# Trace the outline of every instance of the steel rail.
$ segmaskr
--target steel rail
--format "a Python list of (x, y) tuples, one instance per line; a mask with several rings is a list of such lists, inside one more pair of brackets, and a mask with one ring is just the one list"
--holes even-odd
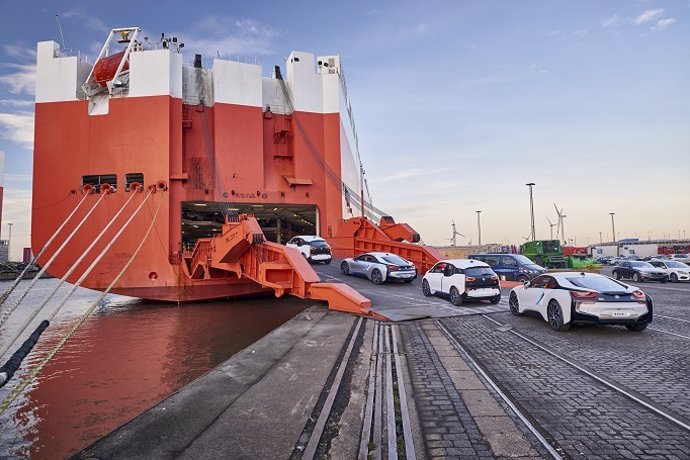
[(378, 356), (376, 370), (375, 388), (374, 407), (374, 432), (373, 437), (374, 449), (373, 456), (374, 460), (381, 460), (382, 451), (381, 447), (382, 433), (382, 380), (381, 376), (383, 361), (383, 344), (382, 331), (383, 327), (381, 327), (378, 339)]
[(363, 424), (358, 456), (358, 460), (367, 460), (369, 453), (368, 445), (371, 434), (375, 385), (375, 371), (378, 359), (378, 346), (379, 322), (375, 322), (373, 334), (372, 349), (370, 360), (367, 394)]
[(403, 432), (405, 443), (406, 456), (407, 460), (416, 460), (416, 454), (414, 446), (414, 442), (412, 432), (404, 378), (403, 375), (404, 374), (401, 362), (402, 362), (397, 343), (397, 326), (391, 326), (392, 333), (393, 353), (395, 360), (396, 373), (398, 384), (398, 389), (400, 404)]
[(495, 391), (527, 428), (537, 439), (541, 445), (545, 448), (554, 459), (562, 459), (563, 457), (544, 437), (539, 431), (515, 405), (509, 397), (501, 390), (497, 384), (478, 364), (467, 351), (458, 341), (452, 333), (448, 330), (444, 324), (437, 320), (436, 323), (456, 349), (462, 354), (463, 358), (470, 363), (482, 376), (491, 387)]
[(336, 375), (329, 389), (329, 393), (309, 439), (302, 458), (310, 460), (314, 459), (316, 454), (317, 449), (327, 421), (330, 416), (332, 408), (353, 349), (358, 336), (364, 318), (359, 317), (353, 333), (343, 357), (337, 370)]
[(661, 333), (681, 338), (690, 340), (690, 336), (688, 336), (680, 334), (662, 330), (650, 327), (646, 329)]
[(386, 392), (386, 422), (387, 452), (389, 460), (398, 460), (396, 427), (395, 412), (395, 407), (393, 390), (392, 359), (390, 338), (391, 326), (388, 325), (384, 327), (385, 355), (386, 378), (385, 382)]
[(690, 323), (690, 320), (667, 316), (658, 314), (659, 313), (654, 313), (654, 318), (658, 317), (667, 319), (671, 319), (675, 321), (686, 323)]
[[(533, 345), (541, 350), (563, 362), (575, 368), (581, 372), (631, 400), (636, 402), (665, 419), (690, 432), (690, 425), (682, 421), (653, 405), (641, 399), (620, 387), (610, 382), (606, 379), (597, 375), (574, 362), (545, 347), (544, 346), (512, 329), (509, 332)], [(499, 326), (503, 324), (486, 315), (480, 315)]]

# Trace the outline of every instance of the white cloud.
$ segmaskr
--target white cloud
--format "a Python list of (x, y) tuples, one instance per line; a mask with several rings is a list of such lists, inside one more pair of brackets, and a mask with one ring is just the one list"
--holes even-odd
[(612, 27), (616, 27), (620, 22), (620, 17), (616, 14), (615, 14), (610, 17), (606, 19), (601, 22), (601, 26), (604, 28)]
[(676, 18), (667, 18), (657, 21), (657, 22), (656, 26), (652, 27), (652, 30), (656, 31), (657, 30), (661, 31), (665, 29), (672, 24), (676, 22)]
[(388, 176), (378, 177), (376, 180), (377, 183), (398, 181), (401, 180), (407, 180), (416, 177), (429, 175), (436, 174), (441, 174), (448, 171), (446, 169), (414, 169), (408, 170), (400, 171), (394, 174)]
[(32, 95), (35, 93), (35, 78), (36, 68), (35, 64), (13, 64), (5, 64), (5, 66), (15, 69), (15, 72), (4, 75), (0, 75), (0, 85), (4, 85), (8, 87), (10, 92), (14, 94), (26, 93)]
[(35, 62), (36, 56), (36, 50), (33, 48), (28, 48), (21, 44), (7, 44), (2, 47), (4, 51), (8, 56), (16, 58), (24, 58)]
[(589, 32), (588, 31), (587, 29), (580, 29), (572, 32), (571, 35), (576, 36), (585, 35)]
[(429, 28), (427, 24), (425, 23), (421, 23), (416, 26), (415, 25), (414, 31), (417, 33), (422, 33), (427, 32)]
[(639, 25), (650, 22), (655, 20), (663, 14), (664, 9), (656, 9), (654, 10), (646, 10), (640, 15), (633, 19), (633, 22), (637, 25)]
[(0, 136), (11, 140), (29, 149), (33, 149), (34, 127), (34, 116), (32, 112), (17, 112), (15, 113), (0, 113)]
[(33, 105), (35, 101), (31, 100), (9, 99), (0, 99), (0, 106), (5, 105), (3, 106), (16, 107), (28, 107)]
[[(103, 20), (96, 16), (91, 15), (81, 8), (76, 8), (76, 9), (60, 13), (59, 16), (62, 19), (75, 19), (82, 25), (87, 27), (87, 28), (97, 32), (109, 33), (112, 28), (107, 26)], [(68, 43), (68, 36), (66, 40)]]
[(206, 55), (227, 54), (267, 54), (271, 52), (274, 46), (272, 42), (274, 38), (280, 35), (279, 31), (271, 28), (257, 21), (246, 19), (237, 20), (229, 17), (207, 16), (198, 21), (192, 28), (192, 32), (172, 34), (182, 39), (186, 47)]

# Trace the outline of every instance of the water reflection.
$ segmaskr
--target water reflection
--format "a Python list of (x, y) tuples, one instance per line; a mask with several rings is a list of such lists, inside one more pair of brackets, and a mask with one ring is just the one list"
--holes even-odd
[[(0, 454), (36, 458), (61, 458), (86, 446), (246, 347), (286, 321), (312, 303), (287, 296), (281, 299), (271, 298), (186, 304), (181, 306), (126, 300), (89, 319), (74, 337), (63, 348), (1, 418)], [(38, 363), (52, 346), (59, 341), (81, 310), (74, 307), (71, 315), (55, 327), (51, 326), (48, 335), (30, 356), (19, 377)], [(2, 389), (0, 399), (5, 397), (9, 391)]]

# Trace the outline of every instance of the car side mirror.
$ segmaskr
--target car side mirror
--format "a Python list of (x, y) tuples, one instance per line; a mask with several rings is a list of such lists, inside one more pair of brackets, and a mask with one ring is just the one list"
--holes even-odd
[(530, 287), (530, 283), (529, 281), (525, 281), (523, 284), (525, 287), (526, 288)]

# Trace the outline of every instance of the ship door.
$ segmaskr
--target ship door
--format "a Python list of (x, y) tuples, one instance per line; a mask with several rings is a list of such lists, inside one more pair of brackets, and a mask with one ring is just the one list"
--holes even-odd
[[(295, 235), (318, 235), (319, 224), (318, 219), (319, 214), (317, 205), (258, 204), (233, 203), (229, 211), (247, 214), (254, 214), (267, 240), (282, 244), (284, 244)], [(220, 233), (224, 219), (224, 210), (228, 209), (228, 204), (215, 202), (195, 202), (182, 202), (181, 238), (184, 248), (191, 250), (199, 238), (212, 237)]]

